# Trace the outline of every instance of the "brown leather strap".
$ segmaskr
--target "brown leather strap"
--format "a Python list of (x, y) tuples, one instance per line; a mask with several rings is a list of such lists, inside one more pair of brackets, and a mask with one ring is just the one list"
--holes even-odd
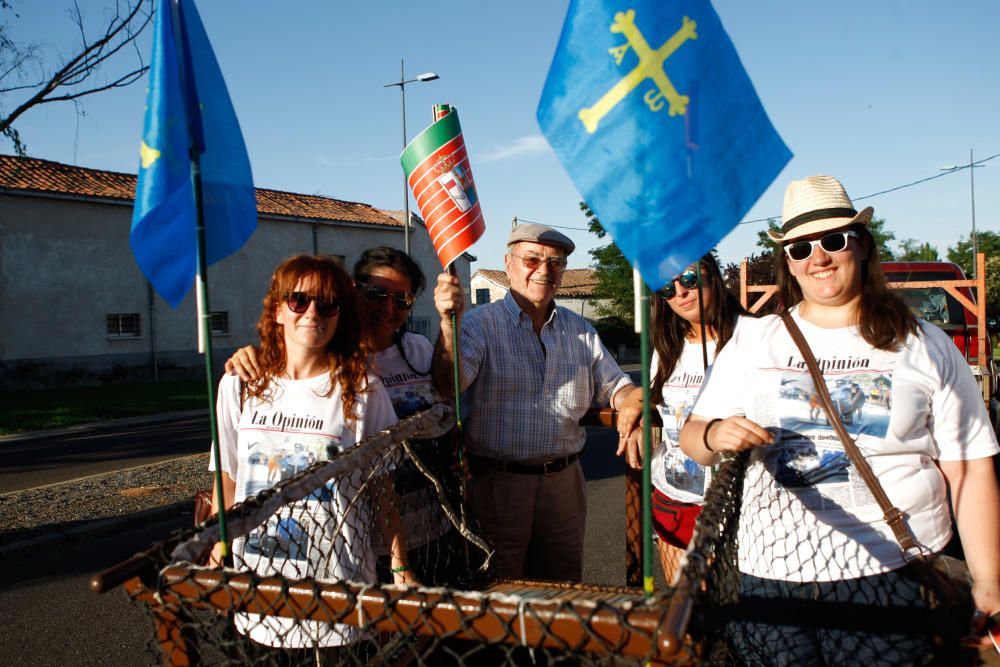
[(916, 543), (901, 511), (892, 504), (879, 481), (844, 426), (828, 392), (825, 381), (809, 346), (800, 330), (786, 310), (779, 315), (801, 353), (812, 378), (817, 395), (823, 407), (829, 422), (841, 440), (845, 450), (882, 510), (884, 519), (890, 527), (899, 543), (905, 551), (916, 547)]

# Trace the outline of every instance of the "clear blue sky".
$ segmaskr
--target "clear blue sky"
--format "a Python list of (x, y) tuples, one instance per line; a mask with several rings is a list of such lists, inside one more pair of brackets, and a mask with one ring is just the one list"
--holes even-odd
[[(197, 4), (228, 83), (248, 147), (257, 186), (336, 197), (393, 209), (402, 209), (400, 98), (398, 88), (382, 88), (399, 77), (400, 58), (405, 58), (407, 78), (431, 70), (442, 79), (406, 86), (409, 138), (429, 123), (431, 104), (447, 101), (459, 109), (488, 230), (472, 251), (480, 260), (473, 268), (501, 268), (504, 240), (514, 217), (563, 226), (579, 247), (569, 266), (587, 267), (596, 239), (586, 232), (577, 205), (581, 198), (538, 132), (535, 110), (567, 6), (566, 0), (484, 2), (330, 1), (287, 2), (200, 0)], [(748, 214), (746, 220), (780, 215), (783, 190), (790, 180), (819, 172), (838, 176), (855, 198), (938, 174), (940, 167), (968, 161), (970, 147), (978, 160), (1000, 152), (1000, 3), (993, 0), (844, 0), (837, 2), (715, 0), (715, 5), (775, 126), (796, 156)], [(18, 126), (32, 156), (89, 167), (136, 172), (145, 85), (86, 99), (77, 109), (67, 104), (32, 110)], [(941, 252), (971, 230), (969, 170), (865, 201), (898, 237), (932, 242)], [(20, 19), (8, 18), (12, 36), (68, 52), (76, 37), (65, 10), (68, 0), (14, 0)], [(1000, 231), (1000, 157), (974, 173), (977, 229)], [(753, 250), (758, 224), (741, 224), (720, 245), (721, 258), (731, 262)], [(87, 18), (97, 24), (109, 0), (79, 0)], [(149, 38), (140, 47), (148, 59)]]

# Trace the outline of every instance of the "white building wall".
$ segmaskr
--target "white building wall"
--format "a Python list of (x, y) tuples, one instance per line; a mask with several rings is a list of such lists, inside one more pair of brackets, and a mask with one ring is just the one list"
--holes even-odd
[(481, 275), (477, 274), (472, 277), (470, 283), (470, 291), (469, 293), (470, 303), (476, 303), (476, 294), (478, 289), (488, 289), (490, 296), (489, 302), (491, 303), (502, 300), (505, 296), (508, 290)]
[[(12, 389), (59, 384), (92, 383), (120, 379), (152, 379), (152, 358), (156, 357), (160, 377), (171, 378), (200, 373), (194, 293), (190, 292), (176, 310), (152, 293), (134, 261), (129, 242), (132, 209), (130, 204), (102, 203), (93, 200), (0, 194), (0, 388)], [(237, 347), (256, 342), (255, 327), (273, 269), (288, 256), (307, 252), (342, 256), (349, 272), (365, 248), (381, 245), (403, 248), (403, 234), (400, 228), (261, 218), (256, 232), (240, 250), (209, 268), (210, 310), (228, 312), (230, 334), (212, 337), (218, 364)], [(440, 266), (423, 227), (411, 230), (411, 252), (427, 274), (428, 286), (413, 309), (413, 318), (423, 318), (433, 341), (439, 328), (431, 294)], [(115, 338), (107, 336), (107, 315), (111, 313), (139, 313), (141, 334), (136, 338)], [(469, 260), (460, 258), (457, 265), (464, 284), (469, 282)]]

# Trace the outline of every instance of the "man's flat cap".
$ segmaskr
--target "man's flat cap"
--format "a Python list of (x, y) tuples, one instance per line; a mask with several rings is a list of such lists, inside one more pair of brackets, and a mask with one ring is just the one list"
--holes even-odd
[(535, 223), (522, 223), (513, 227), (509, 235), (507, 245), (509, 246), (521, 242), (531, 242), (564, 248), (567, 256), (575, 250), (575, 244), (569, 237), (549, 227)]

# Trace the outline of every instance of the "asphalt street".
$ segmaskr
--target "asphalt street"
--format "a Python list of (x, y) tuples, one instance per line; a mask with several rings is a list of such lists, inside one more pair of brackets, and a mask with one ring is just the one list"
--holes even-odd
[[(89, 590), (89, 578), (169, 535), (172, 530), (191, 524), (191, 514), (184, 514), (149, 526), (139, 521), (113, 536), (66, 546), (58, 546), (0, 563), (0, 663), (11, 664), (14, 658), (19, 667), (39, 665), (127, 665), (152, 663), (145, 646), (152, 632), (152, 624), (141, 607), (131, 604), (121, 588), (99, 596)], [(613, 455), (618, 435), (611, 429), (592, 427), (588, 430), (587, 451), (582, 461), (588, 480), (588, 509), (584, 581), (610, 585), (625, 585), (624, 508), (624, 463)], [(92, 434), (93, 442), (127, 440), (130, 433)], [(194, 435), (198, 452), (204, 447), (205, 437)], [(157, 430), (143, 427), (142, 432)]]
[(50, 435), (41, 433), (22, 438), (16, 437), (0, 439), (0, 494), (13, 491), (67, 481), (86, 476), (137, 466), (208, 451), (210, 440), (208, 419), (207, 415), (166, 417), (153, 423), (130, 423), (113, 430), (83, 428), (57, 432)]

